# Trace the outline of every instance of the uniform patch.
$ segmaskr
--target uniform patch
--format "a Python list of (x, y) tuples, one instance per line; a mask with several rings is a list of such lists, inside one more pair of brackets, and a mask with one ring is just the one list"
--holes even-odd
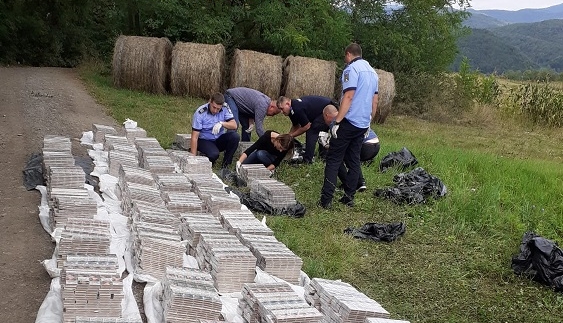
[(343, 77), (343, 82), (348, 82), (349, 80), (349, 75), (350, 71), (345, 71)]
[(207, 106), (205, 107), (204, 107), (198, 112), (201, 114), (207, 111), (208, 110)]

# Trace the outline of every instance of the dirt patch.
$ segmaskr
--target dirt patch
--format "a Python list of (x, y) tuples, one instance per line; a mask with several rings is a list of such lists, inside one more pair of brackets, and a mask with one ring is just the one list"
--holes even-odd
[(97, 103), (87, 92), (75, 70), (59, 68), (5, 68), (0, 66), (0, 282), (3, 291), (0, 295), (0, 310), (3, 322), (20, 323), (34, 322), (39, 308), (49, 289), (51, 279), (40, 262), (52, 256), (54, 245), (40, 224), (38, 214), (40, 195), (37, 190), (27, 191), (23, 185), (22, 172), (29, 157), (35, 152), (41, 152), (44, 135), (60, 135), (70, 137), (73, 143), (73, 155), (78, 156), (86, 156), (86, 149), (78, 144), (82, 132), (91, 130), (93, 122), (120, 127), (113, 119), (107, 115), (105, 108)]

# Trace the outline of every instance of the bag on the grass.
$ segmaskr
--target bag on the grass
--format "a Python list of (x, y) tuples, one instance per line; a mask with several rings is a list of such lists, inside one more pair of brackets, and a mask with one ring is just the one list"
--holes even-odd
[(366, 239), (376, 241), (391, 242), (397, 239), (405, 233), (406, 229), (406, 225), (402, 222), (395, 223), (384, 224), (374, 223), (365, 223), (362, 227), (358, 228), (352, 228), (350, 227), (344, 230), (344, 233), (349, 234), (358, 239)]
[(532, 232), (526, 232), (523, 237), (520, 247), (520, 253), (512, 258), (512, 262), (511, 266), (515, 274), (526, 276), (542, 284), (550, 286), (556, 291), (563, 291), (563, 251), (559, 248), (555, 242), (542, 237)]
[(418, 167), (408, 173), (401, 173), (394, 176), (393, 181), (395, 185), (391, 187), (376, 189), (374, 193), (375, 197), (381, 197), (389, 199), (398, 204), (416, 204), (425, 203), (428, 198), (436, 198), (441, 197), (447, 194), (447, 189), (443, 182), (438, 178), (428, 173), (422, 167)]
[(405, 170), (409, 168), (418, 164), (418, 160), (416, 158), (412, 153), (412, 152), (405, 147), (404, 147), (399, 151), (390, 153), (383, 157), (380, 163), (379, 167), (381, 172), (385, 172), (389, 168), (397, 167), (401, 170)]

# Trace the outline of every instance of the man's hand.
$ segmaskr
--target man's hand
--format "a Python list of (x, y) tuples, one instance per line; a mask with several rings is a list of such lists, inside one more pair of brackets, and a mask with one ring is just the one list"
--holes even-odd
[(222, 123), (223, 122), (218, 122), (213, 126), (212, 133), (213, 135), (217, 135), (221, 130), (223, 126)]
[(252, 132), (254, 129), (254, 124), (250, 124), (248, 128), (248, 129), (245, 130), (246, 133), (252, 133)]
[(239, 161), (237, 161), (236, 164), (236, 169), (235, 167), (237, 175), (241, 176), (240, 175), (241, 162)]
[(332, 137), (336, 139), (337, 137), (337, 132), (339, 128), (340, 124), (339, 122), (335, 122), (331, 129), (331, 133)]

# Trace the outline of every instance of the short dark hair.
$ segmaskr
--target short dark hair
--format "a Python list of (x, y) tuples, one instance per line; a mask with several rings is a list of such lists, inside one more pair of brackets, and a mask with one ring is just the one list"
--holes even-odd
[(362, 50), (360, 45), (356, 43), (352, 43), (346, 47), (345, 52), (346, 53), (350, 53), (355, 56), (362, 56)]
[(218, 92), (215, 93), (210, 96), (210, 101), (220, 105), (222, 105), (225, 103), (225, 99), (223, 94)]

